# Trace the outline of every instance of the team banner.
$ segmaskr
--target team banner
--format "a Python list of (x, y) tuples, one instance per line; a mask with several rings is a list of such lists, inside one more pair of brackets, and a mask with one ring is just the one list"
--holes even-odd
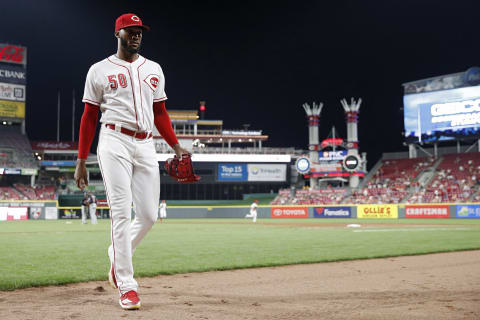
[(0, 100), (0, 117), (19, 118), (25, 118), (25, 102), (11, 101), (4, 100)]
[(13, 101), (25, 101), (26, 90), (25, 85), (12, 84), (8, 83), (0, 83), (0, 99), (8, 100)]
[(12, 83), (25, 85), (27, 81), (26, 69), (22, 66), (14, 65), (0, 65), (0, 82), (8, 83)]
[(15, 45), (5, 44), (0, 44), (0, 62), (3, 62), (17, 64), (21, 64), (25, 65), (26, 63), (26, 57), (27, 51), (26, 47), (19, 46)]
[(398, 205), (380, 204), (373, 204), (371, 205), (357, 205), (357, 218), (377, 218), (394, 219), (398, 218)]
[(352, 208), (348, 207), (324, 206), (322, 207), (314, 207), (314, 217), (317, 218), (350, 218), (351, 216), (351, 209)]
[(236, 164), (218, 163), (217, 180), (220, 181), (247, 181), (248, 176), (247, 165), (245, 164)]
[(286, 164), (248, 164), (247, 169), (248, 167), (248, 181), (277, 181), (281, 182), (286, 181), (286, 175), (287, 169)]
[(448, 205), (405, 205), (405, 218), (449, 218), (450, 214), (450, 210)]
[(456, 205), (456, 217), (459, 218), (467, 218), (480, 219), (480, 205)]
[(271, 210), (271, 217), (274, 218), (308, 218), (308, 208), (304, 207), (272, 207)]

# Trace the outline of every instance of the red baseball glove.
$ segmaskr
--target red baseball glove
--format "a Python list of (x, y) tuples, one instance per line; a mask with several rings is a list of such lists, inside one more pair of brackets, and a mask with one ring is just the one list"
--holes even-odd
[(201, 177), (195, 175), (192, 163), (190, 154), (183, 154), (181, 158), (178, 158), (176, 155), (172, 158), (167, 159), (165, 163), (165, 168), (169, 175), (177, 181), (183, 183), (191, 183), (199, 181)]

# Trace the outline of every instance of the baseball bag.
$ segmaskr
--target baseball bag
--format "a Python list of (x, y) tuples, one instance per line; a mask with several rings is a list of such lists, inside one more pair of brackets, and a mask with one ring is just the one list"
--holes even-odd
[(168, 173), (172, 178), (181, 183), (193, 183), (199, 181), (201, 177), (195, 175), (192, 163), (190, 154), (183, 154), (181, 158), (177, 157), (176, 155), (172, 158), (167, 159), (165, 162), (165, 168)]

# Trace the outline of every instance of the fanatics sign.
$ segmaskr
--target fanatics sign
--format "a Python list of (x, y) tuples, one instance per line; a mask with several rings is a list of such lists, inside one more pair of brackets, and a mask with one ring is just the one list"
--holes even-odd
[(427, 206), (429, 205), (405, 205), (405, 218), (449, 218), (450, 214), (449, 206), (447, 205)]

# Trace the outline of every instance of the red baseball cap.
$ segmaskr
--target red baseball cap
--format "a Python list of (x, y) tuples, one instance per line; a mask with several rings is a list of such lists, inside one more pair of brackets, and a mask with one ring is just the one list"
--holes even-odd
[(121, 29), (134, 26), (142, 28), (148, 31), (150, 28), (142, 23), (142, 20), (136, 15), (132, 13), (128, 13), (122, 15), (116, 19), (115, 26), (115, 32), (119, 31)]

